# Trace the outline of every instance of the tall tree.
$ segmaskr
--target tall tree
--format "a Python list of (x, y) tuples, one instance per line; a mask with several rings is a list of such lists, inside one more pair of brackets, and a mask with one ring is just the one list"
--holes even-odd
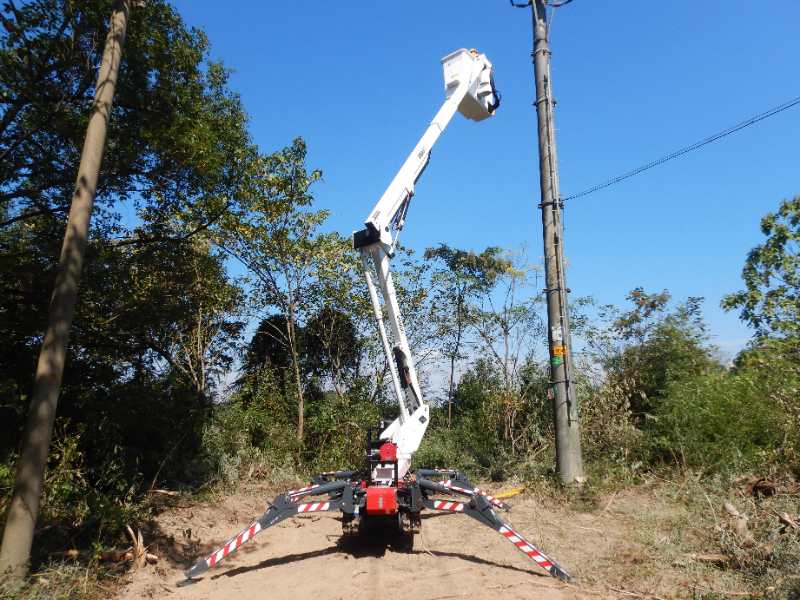
[(519, 373), (531, 357), (537, 346), (546, 339), (546, 328), (539, 313), (541, 298), (531, 294), (531, 288), (536, 289), (537, 269), (527, 262), (524, 252), (514, 255), (509, 253), (501, 259), (495, 259), (493, 285), (481, 290), (474, 312), (473, 327), (483, 348), (492, 362), (494, 367), (502, 376), (502, 389), (497, 404), (502, 415), (503, 429), (503, 438), (514, 446), (518, 417), (522, 413), (524, 397), (520, 387), (523, 381)]
[(83, 264), (92, 210), (120, 64), (120, 60), (126, 32), (130, 2), (118, 0), (114, 6), (96, 86), (95, 96), (70, 208), (69, 217), (49, 312), (49, 322), (40, 353), (36, 373), (36, 380), (16, 475), (14, 494), (8, 510), (0, 555), (0, 572), (8, 570), (15, 577), (23, 577), (29, 559), (38, 512), (68, 341)]
[(291, 145), (264, 158), (255, 184), (246, 202), (242, 202), (239, 210), (230, 210), (221, 221), (217, 231), (217, 243), (246, 267), (254, 280), (255, 302), (263, 307), (278, 311), (283, 318), (284, 330), (279, 330), (274, 322), (267, 322), (272, 328), (271, 335), (287, 349), (293, 374), (297, 401), (297, 439), (302, 442), (304, 431), (305, 389), (300, 362), (300, 328), (307, 309), (307, 293), (313, 280), (316, 259), (330, 247), (329, 236), (319, 235), (316, 230), (328, 215), (325, 211), (312, 212), (309, 208), (313, 201), (310, 188), (321, 176), (320, 171), (306, 169), (306, 144), (299, 137)]
[(309, 369), (332, 386), (335, 393), (342, 399), (348, 386), (359, 376), (370, 341), (374, 336), (375, 323), (359, 260), (350, 240), (339, 236), (326, 236), (324, 251), (320, 252), (315, 262), (315, 277), (308, 296), (308, 318), (306, 324), (306, 353), (310, 361)]
[(328, 378), (336, 394), (341, 398), (345, 393), (347, 380), (357, 373), (362, 353), (361, 349), (362, 341), (359, 337), (354, 320), (350, 314), (330, 306), (326, 306), (309, 316), (304, 331), (303, 338), (305, 370), (316, 375)]
[(498, 276), (508, 265), (500, 256), (501, 250), (495, 247), (488, 248), (479, 254), (454, 248), (442, 243), (438, 247), (427, 249), (424, 256), (438, 265), (432, 276), (435, 287), (434, 298), (437, 309), (441, 346), (444, 355), (449, 362), (449, 374), (447, 396), (448, 413), (447, 422), (450, 429), (452, 422), (453, 397), (457, 362), (463, 358), (463, 348), (466, 334), (473, 312), (471, 308), (472, 302), (488, 290), (492, 289)]
[(526, 261), (524, 253), (514, 255), (509, 253), (501, 259), (495, 259), (493, 285), (482, 289), (475, 308), (473, 326), (484, 348), (496, 363), (496, 367), (503, 375), (503, 380), (507, 389), (511, 389), (515, 375), (526, 357), (542, 339), (545, 331), (543, 322), (538, 312), (540, 299), (530, 293), (538, 273), (537, 269)]
[[(226, 69), (209, 60), (207, 40), (200, 30), (188, 29), (166, 0), (139, 2), (128, 28), (113, 107), (108, 106), (108, 150), (97, 186), (81, 288), (66, 356), (59, 412), (71, 419), (72, 430), (86, 426), (82, 450), (90, 467), (98, 467), (109, 444), (132, 442), (136, 430), (124, 427), (149, 412), (145, 450), (129, 460), (131, 481), (147, 469), (152, 455), (177, 441), (157, 438), (156, 424), (193, 422), (185, 430), (196, 431), (228, 359), (236, 325), (230, 314), (236, 293), (215, 256), (192, 241), (212, 227), (249, 190), (258, 156), (246, 130), (246, 117), (238, 97), (228, 89)], [(34, 0), (0, 3), (0, 331), (7, 342), (0, 351), (1, 424), (0, 449), (6, 462), (14, 453), (20, 438), (19, 416), (30, 399), (34, 359), (42, 340), (49, 288), (55, 279), (59, 244), (74, 184), (84, 131), (93, 108), (97, 72), (111, 3), (105, 1)], [(192, 285), (198, 275), (204, 284)]]
[[(118, 333), (111, 333), (110, 340), (122, 339), (142, 352), (141, 359), (149, 361), (152, 372), (170, 370), (190, 386), (201, 403), (210, 398), (220, 385), (238, 352), (238, 338), (244, 324), (237, 317), (242, 311), (243, 291), (228, 278), (221, 255), (212, 251), (207, 241), (197, 237), (186, 240), (155, 243), (131, 250), (119, 249), (125, 256), (123, 279), (128, 282), (123, 299), (111, 292), (119, 302), (107, 319), (118, 320)], [(136, 320), (140, 327), (131, 327), (131, 320)]]

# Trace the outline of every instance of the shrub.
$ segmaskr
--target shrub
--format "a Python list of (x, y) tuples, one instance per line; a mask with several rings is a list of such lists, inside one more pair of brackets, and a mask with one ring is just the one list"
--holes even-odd
[(340, 470), (347, 470), (360, 467), (364, 459), (367, 429), (375, 427), (382, 416), (382, 404), (371, 401), (366, 387), (357, 382), (347, 393), (339, 394), (329, 392), (319, 394), (307, 407), (303, 460), (304, 466), (315, 471)]
[[(53, 553), (61, 554), (71, 547), (93, 547), (92, 557), (105, 545), (113, 545), (123, 539), (125, 524), (140, 522), (147, 517), (147, 509), (135, 498), (139, 483), (128, 479), (119, 454), (111, 454), (100, 464), (88, 466), (81, 448), (83, 444), (79, 428), (77, 433), (64, 419), (59, 419), (55, 426), (48, 461), (39, 515), (40, 532), (33, 548), (32, 564), (35, 569), (48, 561)], [(4, 514), (11, 497), (15, 467), (13, 458), (0, 467), (0, 514)]]
[(626, 390), (621, 388), (612, 381), (605, 382), (598, 386), (580, 385), (581, 377), (577, 376), (581, 423), (582, 449), (586, 460), (608, 467), (629, 467), (642, 461), (646, 439), (644, 433), (635, 426)]
[(787, 428), (786, 415), (762, 379), (752, 372), (742, 373), (712, 374), (701, 377), (684, 379), (671, 385), (659, 410), (649, 427), (657, 458), (665, 458), (678, 464), (707, 472), (737, 470), (762, 463), (783, 447), (791, 433)]
[(201, 457), (197, 481), (212, 480), (230, 484), (251, 476), (271, 476), (280, 472), (294, 474), (298, 445), (293, 427), (275, 416), (258, 396), (245, 401), (241, 395), (235, 395), (226, 401), (215, 406), (211, 419), (203, 434)]

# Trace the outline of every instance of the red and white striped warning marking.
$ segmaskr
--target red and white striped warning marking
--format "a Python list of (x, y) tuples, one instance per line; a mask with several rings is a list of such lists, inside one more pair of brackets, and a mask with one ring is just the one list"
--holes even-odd
[(517, 532), (506, 526), (501, 526), (499, 532), (522, 552), (537, 562), (537, 564), (548, 571), (552, 569), (554, 564), (549, 558), (526, 540)]
[(295, 490), (291, 490), (285, 493), (289, 496), (294, 496), (306, 493), (319, 487), (319, 484), (316, 484), (304, 487)]
[(500, 508), (505, 509), (507, 505), (500, 500), (490, 495), (478, 487), (474, 488), (476, 494), (481, 495), (485, 497), (494, 505)]
[(463, 503), (448, 501), (443, 501), (435, 500), (434, 503), (434, 508), (440, 510), (447, 510), (455, 512), (463, 512), (464, 508), (464, 504)]
[(235, 551), (246, 542), (254, 537), (262, 528), (259, 522), (255, 521), (246, 529), (242, 531), (236, 536), (230, 540), (222, 547), (207, 558), (206, 562), (209, 568), (212, 567)]
[(330, 502), (315, 502), (311, 503), (307, 503), (298, 505), (297, 510), (298, 513), (314, 512), (321, 511), (327, 511), (330, 507)]
[(457, 485), (451, 480), (447, 480), (441, 483), (444, 486), (459, 492), (467, 494), (471, 496), (476, 495), (480, 495), (484, 497), (495, 506), (502, 509), (508, 508), (507, 506), (500, 500), (488, 494), (479, 488), (475, 488), (471, 490)]

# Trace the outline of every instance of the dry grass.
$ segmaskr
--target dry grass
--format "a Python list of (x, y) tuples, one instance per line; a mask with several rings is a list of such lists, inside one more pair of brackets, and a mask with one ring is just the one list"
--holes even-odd
[(93, 564), (87, 566), (76, 562), (53, 563), (33, 575), (21, 585), (14, 585), (8, 582), (0, 582), (0, 597), (4, 600), (96, 600), (113, 597), (116, 593), (120, 583), (117, 577)]
[(717, 480), (705, 480), (693, 474), (684, 474), (672, 480), (654, 477), (643, 483), (603, 494), (593, 502), (572, 500), (572, 507), (590, 518), (590, 522), (576, 524), (577, 529), (603, 531), (607, 539), (614, 539), (614, 551), (603, 556), (588, 558), (589, 573), (584, 580), (613, 591), (620, 590), (646, 598), (702, 598), (706, 600), (741, 597), (773, 599), (800, 599), (800, 485), (787, 474), (765, 478), (747, 476), (726, 485)]
[[(534, 534), (534, 540), (553, 552), (556, 558), (579, 578), (575, 593), (604, 598), (622, 598), (714, 600), (739, 597), (800, 600), (800, 486), (789, 477), (773, 475), (755, 486), (753, 477), (725, 483), (688, 474), (664, 478), (654, 476), (628, 486), (588, 486), (578, 492), (566, 492), (544, 485), (513, 498), (517, 508), (509, 515)], [(155, 523), (142, 524), (146, 542), (163, 558), (157, 567), (147, 566), (147, 574), (133, 573), (131, 577), (148, 577), (163, 587), (155, 573), (178, 569), (196, 551), (196, 535), (223, 537), (242, 517), (261, 510), (264, 497), (274, 493), (274, 486), (250, 485), (228, 494), (217, 492), (203, 503), (185, 497), (164, 510)], [(86, 566), (76, 561), (54, 564), (34, 575), (24, 587), (15, 590), (0, 587), (0, 597), (16, 600), (106, 598), (115, 596), (122, 580), (119, 572), (102, 571), (96, 563)], [(184, 520), (195, 528), (190, 539), (163, 537), (163, 531), (185, 531)], [(464, 522), (465, 534), (472, 529)], [(162, 537), (155, 537), (161, 526)], [(507, 560), (504, 553), (497, 561)]]

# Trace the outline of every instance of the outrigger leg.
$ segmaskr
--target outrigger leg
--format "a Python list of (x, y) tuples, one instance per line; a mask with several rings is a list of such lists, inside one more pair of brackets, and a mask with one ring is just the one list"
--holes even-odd
[(462, 513), (495, 530), (522, 552), (552, 576), (566, 582), (571, 581), (571, 576), (560, 566), (510, 525), (498, 517), (494, 509), (500, 501), (485, 494), (476, 492), (465, 478), (457, 482), (457, 485), (444, 485), (451, 480), (441, 483), (428, 480), (418, 476), (416, 481), (422, 489), (430, 492), (449, 493), (455, 492), (470, 496), (469, 502), (464, 502), (430, 499), (424, 496), (423, 505), (427, 508), (435, 510)]
[[(197, 577), (235, 552), (245, 543), (249, 541), (262, 531), (298, 514), (314, 512), (339, 510), (345, 513), (352, 511), (353, 499), (351, 483), (345, 481), (335, 481), (328, 483), (314, 484), (308, 487), (290, 491), (280, 495), (269, 505), (266, 512), (218, 549), (185, 571), (185, 575), (188, 580)], [(304, 503), (297, 503), (298, 498), (308, 495), (326, 494), (330, 495), (329, 500)]]

